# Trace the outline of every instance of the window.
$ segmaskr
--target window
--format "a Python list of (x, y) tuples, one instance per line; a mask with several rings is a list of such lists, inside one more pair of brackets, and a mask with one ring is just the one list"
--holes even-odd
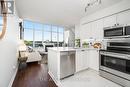
[(43, 25), (38, 23), (34, 23), (34, 29), (37, 30), (41, 30), (42, 32), (43, 28)]
[(53, 32), (57, 33), (58, 31), (58, 27), (56, 26), (52, 26), (52, 32)]
[(33, 30), (29, 29), (25, 29), (24, 32), (24, 36), (25, 44), (28, 46), (33, 46)]
[(52, 42), (57, 42), (58, 40), (58, 27), (56, 26), (52, 26)]
[(60, 27), (59, 28), (59, 32), (58, 30), (59, 34), (59, 42), (63, 42), (64, 34), (64, 28)]
[(64, 37), (62, 33), (59, 33), (59, 42), (63, 42), (63, 37)]
[(44, 41), (42, 42), (51, 42), (51, 25), (42, 25), (44, 26), (43, 29), (44, 29), (43, 38)]
[(34, 29), (35, 32), (34, 37), (35, 38), (34, 43), (35, 41), (35, 47), (41, 47), (42, 45), (42, 38), (43, 28), (42, 24), (35, 23), (34, 26), (35, 31)]
[(64, 29), (63, 27), (55, 26), (46, 24), (42, 24), (34, 22), (28, 21), (24, 21), (24, 38), (26, 45), (36, 47), (42, 46), (42, 43), (48, 43), (46, 42), (53, 43), (56, 45), (54, 46), (62, 46), (63, 43)]
[(44, 34), (43, 38), (44, 36), (44, 42), (51, 42), (51, 32), (46, 32), (45, 30)]
[(52, 42), (57, 42), (58, 40), (58, 33), (52, 32)]
[(34, 31), (33, 27), (33, 23), (29, 21), (24, 21), (24, 40), (26, 45), (29, 46), (33, 46), (33, 39), (34, 41), (33, 35), (33, 31)]
[(24, 28), (33, 29), (33, 22), (28, 21), (24, 21)]
[(51, 25), (43, 25), (44, 31), (46, 31), (51, 32)]
[(57, 32), (61, 33), (64, 33), (64, 28), (63, 27), (59, 27), (59, 31)]

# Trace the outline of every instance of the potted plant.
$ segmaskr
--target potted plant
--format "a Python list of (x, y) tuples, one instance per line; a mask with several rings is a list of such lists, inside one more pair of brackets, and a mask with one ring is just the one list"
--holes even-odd
[(85, 42), (82, 44), (83, 49), (84, 48), (88, 48), (89, 47), (89, 43)]
[(80, 47), (80, 39), (75, 39), (75, 43), (77, 43), (75, 45), (76, 47)]

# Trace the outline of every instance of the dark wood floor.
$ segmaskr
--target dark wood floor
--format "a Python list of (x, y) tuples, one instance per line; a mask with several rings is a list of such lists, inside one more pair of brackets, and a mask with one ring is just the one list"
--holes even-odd
[(13, 87), (57, 87), (53, 81), (48, 74), (47, 65), (45, 64), (31, 63), (29, 63), (25, 69), (18, 70), (18, 72), (16, 76), (15, 80), (12, 86)]

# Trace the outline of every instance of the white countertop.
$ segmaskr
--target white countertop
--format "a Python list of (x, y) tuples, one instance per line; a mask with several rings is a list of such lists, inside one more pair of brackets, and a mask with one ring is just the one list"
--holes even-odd
[(59, 51), (74, 51), (87, 50), (100, 50), (96, 48), (79, 48), (67, 47), (51, 47), (53, 48), (48, 48), (48, 50)]
[(48, 48), (48, 50), (61, 51), (75, 51), (77, 50), (71, 47), (51, 47), (53, 48)]

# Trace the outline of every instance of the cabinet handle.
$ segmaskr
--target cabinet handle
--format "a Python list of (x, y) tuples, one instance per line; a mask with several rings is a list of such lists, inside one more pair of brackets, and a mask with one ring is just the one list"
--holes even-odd
[(80, 51), (84, 51), (86, 50), (82, 50)]
[(125, 56), (128, 58), (130, 58), (130, 56)]

